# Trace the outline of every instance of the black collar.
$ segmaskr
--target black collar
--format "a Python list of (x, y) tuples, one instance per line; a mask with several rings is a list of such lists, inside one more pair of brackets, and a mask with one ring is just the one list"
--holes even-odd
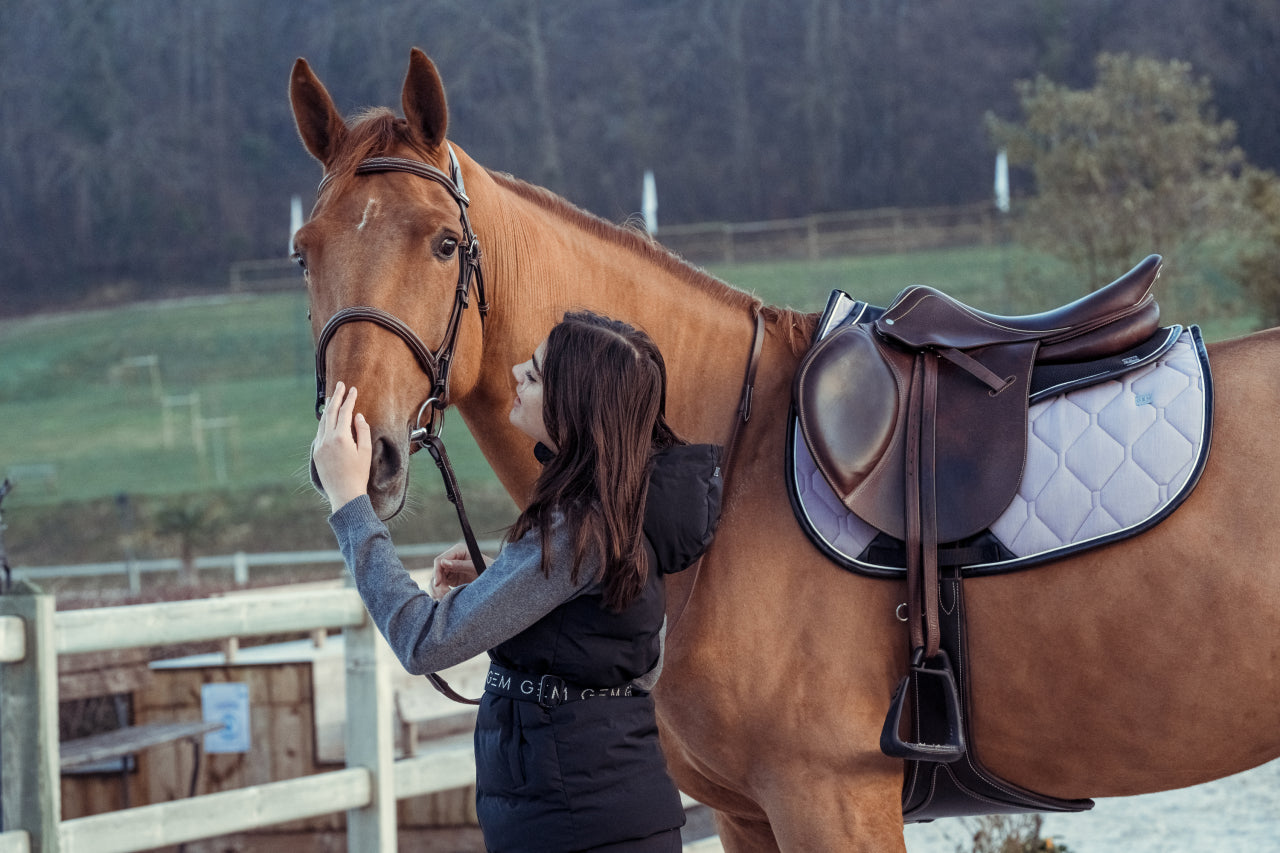
[(554, 458), (555, 454), (551, 449), (541, 442), (536, 442), (534, 449), (534, 455), (538, 462), (544, 465)]

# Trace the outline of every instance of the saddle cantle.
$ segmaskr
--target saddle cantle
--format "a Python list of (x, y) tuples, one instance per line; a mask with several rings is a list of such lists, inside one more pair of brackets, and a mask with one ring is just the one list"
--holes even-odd
[[(807, 533), (842, 566), (877, 576), (907, 578), (910, 666), (891, 702), (880, 744), (887, 754), (908, 761), (903, 803), (907, 821), (950, 815), (1085, 809), (1092, 801), (1062, 801), (1019, 788), (990, 774), (975, 756), (969, 733), (963, 579), (969, 575), (1016, 569), (1143, 530), (1169, 513), (1194, 486), (1208, 450), (1208, 373), (1198, 329), (1158, 328), (1159, 310), (1150, 292), (1162, 261), (1154, 254), (1109, 286), (1051, 312), (1006, 318), (975, 310), (929, 287), (908, 287), (883, 311), (835, 294), (819, 326), (817, 340), (795, 376), (787, 487)], [(1058, 540), (1025, 523), (1014, 553), (999, 538), (1019, 529), (1017, 514), (1040, 489), (1056, 504), (1056, 490), (1045, 487), (1046, 444), (1037, 428), (1030, 467), (1027, 458), (1032, 418), (1057, 421), (1055, 413), (1105, 405), (1108, 394), (1121, 402), (1097, 422), (1111, 430), (1118, 420), (1139, 432), (1185, 420), (1190, 456), (1173, 478), (1163, 463), (1157, 506), (1071, 524), (1084, 540)], [(1098, 438), (1069, 437), (1087, 449), (1096, 441), (1125, 440), (1119, 433)], [(1156, 391), (1158, 405), (1146, 389), (1175, 387), (1182, 382), (1185, 396)], [(818, 495), (824, 509), (811, 513), (800, 494)], [(812, 516), (826, 514), (834, 525), (817, 532)], [(841, 554), (830, 539), (857, 542), (855, 550)], [(1139, 407), (1141, 418), (1113, 416)], [(915, 742), (899, 735), (904, 720)]]

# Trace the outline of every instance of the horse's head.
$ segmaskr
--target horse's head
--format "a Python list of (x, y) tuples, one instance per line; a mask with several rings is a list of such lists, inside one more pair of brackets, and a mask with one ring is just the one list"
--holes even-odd
[[(295, 236), (295, 251), (307, 281), (312, 327), (317, 346), (318, 408), (339, 380), (360, 389), (358, 407), (371, 425), (374, 450), (368, 490), (378, 515), (388, 519), (402, 508), (408, 481), (408, 460), (416, 445), (410, 435), (417, 428), (434, 429), (451, 392), (471, 386), (478, 363), (484, 295), (479, 273), (478, 247), (466, 213), (467, 201), (454, 151), (445, 140), (447, 111), (441, 78), (426, 54), (414, 49), (403, 89), (403, 120), (384, 109), (368, 111), (348, 124), (340, 115), (327, 91), (303, 58), (295, 62), (289, 94), (297, 125), (306, 148), (325, 168), (313, 215)], [(481, 312), (467, 309), (474, 283)]]

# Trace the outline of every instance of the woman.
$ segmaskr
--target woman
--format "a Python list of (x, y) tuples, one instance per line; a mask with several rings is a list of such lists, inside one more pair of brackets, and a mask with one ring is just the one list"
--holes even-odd
[(665, 421), (666, 373), (661, 355), (647, 335), (623, 323), (581, 311), (565, 315), (529, 360), (513, 368), (516, 385), (509, 421), (536, 442), (534, 451), (544, 467), (500, 554), (478, 575), (460, 544), (436, 559), (430, 595), (419, 588), (403, 568), (365, 493), (371, 454), (369, 426), (355, 410), (357, 392), (338, 383), (313, 445), (313, 460), (333, 510), (330, 523), (370, 614), (407, 670), (422, 675), (452, 666), (488, 649), (492, 662), (476, 726), (477, 810), (488, 850), (677, 851), (684, 814), (660, 751), (650, 690), (660, 673), (664, 602), (662, 575), (689, 566), (709, 543), (721, 504), (718, 447), (682, 444)]

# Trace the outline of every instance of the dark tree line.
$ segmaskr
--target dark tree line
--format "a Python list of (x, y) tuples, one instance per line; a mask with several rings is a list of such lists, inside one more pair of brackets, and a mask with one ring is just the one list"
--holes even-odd
[[(397, 103), (409, 47), (423, 46), (441, 68), (449, 92), (452, 137), (484, 164), (544, 185), (610, 219), (638, 212), (642, 172), (651, 167), (657, 174), (661, 223), (777, 218), (832, 210), (970, 202), (991, 196), (993, 148), (983, 121), (987, 113), (1013, 118), (1019, 109), (1015, 82), (1042, 74), (1071, 87), (1092, 85), (1094, 57), (1102, 50), (1183, 60), (1212, 80), (1217, 111), (1239, 125), (1238, 141), (1252, 163), (1280, 168), (1280, 5), (1271, 0), (996, 0), (980, 4), (950, 0), (558, 0), (386, 0), (373, 4), (348, 0), (5, 0), (0, 18), (0, 315), (103, 297), (145, 296), (173, 288), (221, 285), (230, 261), (284, 255), (290, 195), (309, 200), (319, 172), (297, 142), (285, 94), (292, 59), (306, 55), (344, 109)], [(1031, 191), (1025, 175), (1014, 190)]]

